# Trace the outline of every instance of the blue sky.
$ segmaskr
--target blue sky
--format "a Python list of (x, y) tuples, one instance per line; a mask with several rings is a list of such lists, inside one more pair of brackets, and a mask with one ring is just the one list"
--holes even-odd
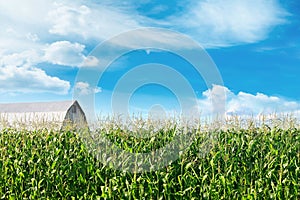
[[(296, 0), (285, 1), (267, 0), (189, 0), (161, 1), (155, 0), (129, 1), (107, 1), (73, 1), (65, 0), (56, 2), (48, 0), (41, 1), (35, 0), (22, 1), (13, 0), (0, 2), (0, 21), (1, 25), (0, 40), (0, 102), (46, 101), (72, 99), (74, 89), (81, 95), (95, 95), (97, 111), (109, 111), (110, 101), (115, 85), (121, 77), (136, 66), (149, 63), (158, 63), (170, 66), (175, 69), (189, 81), (196, 94), (198, 105), (202, 113), (207, 113), (211, 112), (210, 97), (217, 96), (221, 88), (226, 94), (226, 114), (255, 114), (275, 112), (292, 112), (300, 110), (300, 81), (298, 77), (300, 73), (300, 2)], [(103, 75), (103, 79), (96, 86), (90, 85), (88, 81), (76, 81), (78, 72), (85, 68), (97, 72), (97, 67), (102, 60), (101, 54), (96, 57), (89, 56), (91, 51), (96, 48), (98, 44), (124, 32), (143, 27), (163, 28), (184, 34), (199, 43), (204, 48), (215, 63), (222, 77), (224, 85), (218, 86), (206, 85), (202, 77), (198, 75), (189, 63), (170, 52), (137, 50), (123, 56), (113, 62)], [(129, 104), (132, 111), (149, 111), (153, 105), (159, 104), (166, 110), (180, 110), (180, 103), (173, 92), (165, 87), (153, 84), (148, 84), (133, 92)], [(185, 48), (182, 42), (174, 40), (169, 40), (180, 48)], [(147, 74), (142, 74), (133, 79), (147, 78)], [(126, 45), (126, 41), (120, 41), (119, 46)]]

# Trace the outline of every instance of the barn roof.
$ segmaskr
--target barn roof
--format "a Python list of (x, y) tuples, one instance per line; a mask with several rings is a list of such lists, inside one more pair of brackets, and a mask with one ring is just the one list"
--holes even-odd
[[(0, 104), (0, 130), (6, 127), (12, 127), (16, 128), (20, 127), (24, 128), (33, 129), (44, 127), (43, 128), (59, 129), (69, 122), (79, 125), (85, 126), (86, 119), (83, 111), (77, 101), (60, 101), (58, 102), (43, 102), (21, 103), (10, 103)], [(75, 112), (78, 108), (81, 112)]]
[(44, 102), (24, 103), (12, 103), (0, 104), (0, 113), (17, 113), (36, 112), (65, 112), (77, 101), (62, 101), (58, 102)]

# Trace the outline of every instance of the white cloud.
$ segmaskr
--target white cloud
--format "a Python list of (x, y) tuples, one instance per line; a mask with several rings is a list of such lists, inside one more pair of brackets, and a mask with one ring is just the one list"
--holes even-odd
[(82, 63), (86, 58), (82, 53), (85, 47), (85, 46), (78, 43), (72, 43), (68, 41), (57, 41), (59, 42), (55, 42), (48, 46), (45, 50), (45, 57), (44, 55), (45, 60), (51, 63), (60, 65), (71, 66), (80, 66)]
[(79, 94), (80, 95), (85, 95), (94, 94), (98, 93), (102, 91), (101, 88), (97, 87), (92, 87), (88, 84), (90, 83), (84, 82), (77, 82), (74, 87), (75, 92)]
[(80, 66), (83, 67), (94, 67), (98, 66), (100, 62), (99, 59), (93, 56), (87, 56), (83, 61)]
[(242, 0), (244, 1), (236, 0), (205, 0), (201, 1), (194, 1), (194, 4), (190, 4), (190, 9), (181, 16), (177, 16), (171, 17), (171, 21), (182, 29), (188, 29), (188, 32), (192, 35), (205, 46), (230, 46), (243, 43), (254, 43), (265, 39), (271, 31), (273, 27), (285, 23), (285, 19), (288, 14), (278, 3), (276, 0), (264, 1), (266, 0)]
[(55, 34), (66, 36), (67, 35), (78, 35), (84, 38), (88, 39), (92, 38), (100, 40), (106, 39), (127, 30), (136, 28), (140, 27), (139, 22), (137, 18), (141, 18), (131, 13), (130, 15), (130, 10), (125, 11), (120, 9), (113, 6), (108, 6), (101, 4), (95, 4), (91, 2), (85, 2), (81, 4), (74, 4), (74, 2), (71, 4), (59, 3), (61, 4), (55, 4), (55, 9), (51, 10), (48, 14), (48, 21), (50, 22), (51, 26), (49, 30), (50, 33)]
[(34, 64), (40, 62), (41, 60), (41, 55), (37, 52), (34, 50), (27, 50), (19, 53), (5, 54), (1, 54), (0, 65), (4, 66), (11, 65), (20, 66), (26, 63)]
[(37, 34), (34, 34), (29, 32), (26, 36), (27, 39), (32, 41), (35, 42), (39, 41), (40, 40)]
[(195, 42), (192, 43), (190, 38), (182, 35), (180, 33), (171, 31), (164, 29), (160, 29), (150, 28), (145, 31), (144, 29), (134, 29), (134, 35), (130, 32), (127, 34), (123, 34), (118, 36), (112, 40), (109, 41), (115, 44), (117, 48), (125, 47), (135, 49), (139, 49), (142, 47), (146, 47), (152, 49), (162, 49), (160, 50), (168, 49), (166, 50), (173, 49), (188, 50), (196, 48), (199, 48), (198, 44)]
[(35, 0), (22, 1), (18, 0), (13, 0), (9, 1), (0, 1), (0, 22), (1, 26), (0, 39), (0, 49), (4, 49), (7, 53), (13, 53), (23, 51), (30, 49), (39, 49), (43, 42), (42, 40), (50, 37), (46, 35), (49, 24), (45, 21), (45, 15), (52, 7), (52, 1), (48, 0), (41, 1)]
[(70, 88), (70, 83), (55, 77), (48, 76), (43, 70), (33, 67), (29, 66), (26, 64), (21, 66), (10, 65), (4, 66), (0, 66), (0, 92), (3, 93), (11, 92), (13, 93), (17, 92), (24, 93), (34, 93), (47, 92), (59, 94), (67, 94)]
[[(126, 1), (123, 5), (116, 2), (104, 3), (93, 3), (86, 1), (81, 3), (73, 4), (63, 3), (55, 4), (55, 8), (49, 11), (48, 16), (48, 21), (51, 25), (49, 32), (53, 34), (64, 36), (76, 35), (81, 36), (86, 39), (92, 39), (103, 40), (128, 30), (143, 27), (157, 27), (170, 28), (176, 31), (181, 31), (186, 34), (192, 36), (205, 47), (213, 47), (232, 46), (245, 43), (254, 43), (265, 39), (271, 31), (273, 27), (286, 23), (287, 12), (280, 6), (276, 0), (265, 1), (261, 0), (211, 0), (195, 1), (191, 0), (186, 2), (187, 7), (182, 7), (182, 12), (176, 12), (172, 13), (167, 17), (160, 19), (150, 18), (137, 11), (136, 2)], [(158, 41), (170, 44), (174, 44), (171, 34), (171, 39)], [(152, 39), (155, 42), (159, 42), (149, 35), (143, 37)], [(121, 40), (120, 44), (126, 43), (126, 40)], [(181, 42), (176, 41), (175, 45)], [(165, 7), (162, 3), (160, 6)]]
[[(93, 39), (93, 41), (99, 42), (128, 30), (143, 27), (159, 27), (170, 28), (192, 36), (204, 46), (209, 47), (229, 46), (244, 43), (252, 43), (265, 39), (272, 29), (272, 28), (285, 22), (285, 18), (287, 13), (279, 4), (276, 0), (265, 1), (263, 0), (203, 0), (201, 1), (189, 0), (184, 1), (186, 6), (181, 6), (181, 12), (173, 12), (167, 17), (161, 19), (149, 18), (143, 13), (138, 12), (136, 4), (141, 5), (145, 4), (145, 2), (124, 1), (121, 5), (120, 2), (102, 1), (97, 3), (90, 1), (74, 1), (65, 0), (58, 3), (48, 0), (42, 2), (35, 0), (29, 0), (25, 2), (14, 0), (7, 2), (0, 2), (0, 21), (2, 30), (7, 30), (0, 33), (0, 48), (20, 49), (25, 50), (25, 48), (36, 46), (47, 43), (52, 40), (53, 36), (59, 40), (71, 40), (81, 43), (86, 42), (86, 39)], [(162, 3), (157, 7), (167, 9), (167, 6)], [(167, 40), (170, 43), (175, 40)]]
[[(221, 114), (225, 112), (225, 106), (228, 95), (231, 93), (228, 88), (222, 86), (216, 85), (212, 85), (214, 86), (206, 91), (205, 90), (202, 94), (205, 99), (201, 101), (202, 100), (199, 101), (200, 105), (200, 109), (202, 114), (204, 114), (204, 115), (213, 113), (214, 114)], [(207, 110), (203, 110), (204, 107)]]
[(294, 101), (290, 101), (274, 96), (268, 96), (264, 94), (260, 93), (258, 93), (255, 95), (242, 92), (237, 93), (239, 94), (233, 96), (232, 98), (228, 100), (228, 103), (227, 114), (241, 115), (254, 114), (254, 115), (261, 114), (269, 114), (276, 113), (291, 112), (295, 111), (300, 108), (300, 104), (299, 103)]
[(96, 58), (89, 57), (85, 57), (82, 53), (84, 46), (77, 43), (72, 43), (68, 41), (59, 41), (47, 46), (47, 48), (34, 50), (34, 49), (22, 51), (17, 53), (6, 53), (5, 51), (1, 52), (0, 67), (0, 92), (3, 93), (7, 92), (12, 93), (18, 92), (25, 93), (33, 93), (46, 92), (58, 94), (67, 94), (70, 88), (70, 82), (62, 80), (58, 77), (53, 77), (46, 74), (46, 72), (36, 67), (37, 64), (47, 61), (56, 64), (72, 66), (82, 66), (83, 60), (85, 64), (84, 66), (95, 66), (98, 61)]
[[(286, 100), (286, 99), (274, 96), (268, 96), (262, 93), (252, 94), (241, 92), (235, 94), (227, 88), (222, 86), (214, 85), (213, 88), (203, 92), (203, 98), (198, 100), (199, 109), (200, 109), (203, 116), (210, 115), (215, 108), (213, 108), (212, 99), (213, 99), (217, 102), (226, 102), (225, 113), (228, 116), (236, 115), (237, 116), (257, 116), (262, 114), (265, 115), (279, 113), (291, 113), (300, 110), (300, 102)], [(224, 96), (224, 91), (227, 96)]]
[(46, 72), (34, 66), (34, 65), (44, 60), (41, 57), (42, 52), (38, 52), (34, 50), (27, 50), (19, 53), (7, 54), (0, 54), (0, 93), (37, 93), (44, 92), (60, 94), (67, 94), (70, 88), (70, 82), (62, 80), (57, 77), (53, 77), (46, 74)]
[(29, 0), (25, 1), (15, 0), (11, 0), (9, 1), (0, 1), (0, 10), (2, 15), (7, 17), (10, 20), (6, 22), (10, 22), (12, 21), (30, 25), (38, 24), (39, 25), (44, 23), (45, 25), (45, 15), (48, 11), (48, 10), (52, 8), (53, 1), (49, 0), (40, 1), (38, 0)]
[[(135, 1), (125, 1), (121, 4), (117, 1), (103, 1), (96, 3), (92, 1), (76, 1), (64, 0), (57, 3), (50, 0), (39, 1), (35, 0), (22, 1), (18, 0), (0, 1), (0, 22), (1, 26), (0, 39), (0, 50), (1, 58), (0, 62), (2, 86), (1, 91), (5, 91), (4, 83), (9, 91), (14, 88), (18, 91), (34, 91), (48, 91), (65, 93), (69, 87), (69, 83), (58, 78), (49, 76), (42, 70), (35, 67), (40, 63), (47, 61), (51, 63), (68, 66), (87, 67), (97, 66), (100, 62), (97, 58), (84, 55), (85, 46), (96, 46), (99, 42), (128, 30), (147, 26), (164, 27), (179, 31), (192, 36), (206, 47), (216, 47), (258, 42), (266, 38), (270, 32), (272, 28), (285, 22), (286, 13), (275, 0), (246, 0), (242, 1), (236, 0), (205, 0), (201, 1), (189, 0), (181, 13), (171, 13), (169, 17), (158, 19), (149, 18), (138, 12)], [(158, 35), (146, 34), (140, 32), (141, 40), (134, 43), (123, 38), (118, 41), (118, 45), (138, 45), (142, 43), (152, 47), (159, 43), (184, 48), (191, 48), (184, 40), (180, 40), (173, 34)], [(162, 7), (156, 9), (165, 9), (162, 3)], [(30, 82), (25, 84), (25, 80)], [(244, 95), (240, 94), (240, 98)]]
[(17, 53), (6, 54), (4, 53), (0, 54), (2, 57), (0, 61), (0, 64), (5, 65), (21, 65), (25, 63), (34, 64), (40, 63), (45, 61), (54, 64), (62, 65), (66, 66), (83, 67), (93, 67), (98, 65), (99, 61), (96, 57), (90, 56), (86, 57), (83, 53), (85, 46), (81, 44), (77, 43), (72, 43), (69, 41), (57, 41), (41, 49), (36, 50), (30, 49), (32, 50), (27, 50)]

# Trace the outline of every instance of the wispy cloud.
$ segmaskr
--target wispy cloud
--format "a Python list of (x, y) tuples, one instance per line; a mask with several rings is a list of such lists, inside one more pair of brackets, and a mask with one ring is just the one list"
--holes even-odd
[[(33, 41), (49, 39), (50, 35), (59, 35), (63, 40), (75, 38), (80, 41), (86, 39), (95, 39), (99, 41), (106, 39), (125, 31), (146, 26), (169, 28), (192, 36), (204, 46), (209, 47), (231, 46), (240, 44), (257, 42), (265, 39), (274, 27), (285, 23), (288, 12), (284, 10), (276, 0), (265, 1), (261, 0), (220, 0), (204, 1), (185, 0), (187, 6), (181, 6), (180, 11), (172, 13), (168, 16), (161, 19), (151, 18), (143, 13), (137, 12), (137, 2), (130, 1), (126, 1), (121, 5), (119, 1), (111, 2), (104, 1), (96, 3), (91, 1), (83, 1), (71, 2), (66, 0), (57, 3), (50, 1), (41, 4), (31, 0), (25, 4), (15, 0), (8, 3), (4, 2), (1, 10), (2, 16), (1, 24), (3, 25), (4, 30), (9, 30), (17, 33), (19, 39), (23, 37)], [(15, 4), (25, 7), (16, 15)], [(159, 8), (169, 9), (167, 5), (160, 4)], [(15, 34), (6, 34), (12, 39), (11, 35), (17, 35)], [(146, 6), (145, 2), (139, 6)]]
[(81, 36), (86, 39), (98, 39), (98, 41), (103, 40), (127, 30), (136, 28), (140, 27), (139, 21), (138, 17), (133, 14), (128, 14), (130, 13), (129, 9), (127, 12), (115, 7), (101, 4), (94, 4), (90, 2), (75, 3), (69, 4), (64, 2), (64, 3), (55, 4), (55, 8), (49, 11), (47, 17), (48, 21), (51, 25), (49, 29), (49, 33), (65, 36), (71, 36), (69, 35)]
[[(236, 0), (216, 0), (206, 1), (184, 0), (187, 6), (180, 7), (179, 12), (170, 13), (170, 15), (159, 19), (150, 17), (137, 11), (136, 1), (104, 1), (98, 2), (90, 1), (72, 1), (66, 0), (55, 2), (48, 0), (43, 1), (29, 0), (25, 2), (17, 0), (5, 1), (0, 2), (0, 18), (1, 28), (0, 37), (1, 67), (2, 79), (11, 89), (21, 90), (22, 86), (27, 91), (31, 89), (35, 91), (51, 91), (65, 93), (69, 87), (69, 83), (57, 77), (51, 77), (44, 71), (37, 68), (38, 64), (46, 61), (55, 64), (67, 66), (96, 66), (99, 61), (93, 58), (89, 58), (84, 50), (87, 45), (96, 45), (101, 41), (128, 30), (148, 26), (169, 28), (189, 35), (206, 47), (216, 47), (229, 46), (257, 42), (265, 39), (274, 27), (286, 23), (287, 13), (276, 0), (265, 1), (261, 0), (246, 0), (242, 1)], [(152, 34), (141, 34), (141, 40), (136, 42), (149, 42), (152, 46), (156, 44), (163, 44), (186, 48), (191, 48), (170, 33), (158, 37)], [(33, 84), (26, 89), (21, 80), (27, 80), (21, 74), (27, 74)], [(132, 41), (122, 40), (117, 41), (119, 45), (132, 45)], [(163, 3), (156, 11), (168, 9)], [(148, 1), (143, 1), (140, 6), (146, 5)], [(5, 91), (4, 87), (0, 88)]]
[(186, 30), (205, 46), (217, 47), (237, 45), (247, 43), (254, 43), (265, 39), (275, 26), (283, 24), (287, 22), (286, 18), (289, 14), (280, 5), (276, 0), (265, 1), (261, 0), (213, 0), (209, 1), (203, 0), (205, 1), (194, 1), (194, 4), (183, 15), (171, 17), (176, 27), (180, 27), (182, 30)]

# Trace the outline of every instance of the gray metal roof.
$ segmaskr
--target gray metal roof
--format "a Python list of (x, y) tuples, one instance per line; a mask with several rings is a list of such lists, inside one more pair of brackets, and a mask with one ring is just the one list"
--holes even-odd
[(21, 113), (32, 112), (30, 113), (39, 112), (67, 112), (67, 110), (77, 101), (61, 101), (57, 102), (41, 102), (21, 103), (11, 103), (1, 104), (0, 102), (0, 113)]

